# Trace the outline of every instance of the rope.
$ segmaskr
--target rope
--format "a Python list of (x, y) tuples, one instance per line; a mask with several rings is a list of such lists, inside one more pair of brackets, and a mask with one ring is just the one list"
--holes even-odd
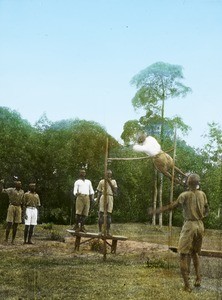
[(143, 159), (152, 158), (148, 156), (143, 156), (145, 157), (138, 157), (124, 158), (108, 158), (108, 161), (115, 160), (136, 160)]

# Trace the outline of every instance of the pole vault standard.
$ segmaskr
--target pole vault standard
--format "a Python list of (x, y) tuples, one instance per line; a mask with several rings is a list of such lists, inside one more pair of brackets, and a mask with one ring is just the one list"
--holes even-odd
[[(175, 167), (176, 148), (177, 142), (177, 136), (176, 134), (177, 130), (175, 126), (174, 137), (174, 145), (173, 158), (172, 175), (171, 183), (170, 198), (170, 203), (174, 202), (173, 201), (174, 185)], [(169, 213), (169, 221), (168, 225), (169, 231), (168, 248), (169, 246), (169, 249), (172, 243), (172, 217), (173, 213), (171, 210)]]
[(107, 250), (107, 243), (106, 239), (107, 229), (107, 173), (108, 155), (108, 137), (106, 140), (105, 156), (104, 169), (104, 217), (103, 215), (104, 221), (104, 229), (103, 250), (103, 258), (104, 262), (106, 260)]
[[(174, 201), (173, 200), (174, 187), (175, 177), (175, 166), (176, 148), (176, 142), (177, 144), (176, 137), (176, 128), (175, 126), (174, 137), (174, 144), (173, 151), (174, 149), (173, 156), (172, 172), (171, 175), (172, 175), (171, 180), (170, 198), (170, 202)], [(172, 242), (172, 210), (169, 215), (168, 228), (168, 235), (169, 233), (168, 240), (168, 247), (170, 247)], [(123, 160), (121, 161), (138, 160), (150, 158), (152, 157), (147, 156), (142, 156), (144, 157), (120, 158), (108, 158), (108, 161), (114, 161), (114, 160), (118, 161)]]
[[(147, 156), (143, 157), (129, 158), (108, 158), (108, 140), (107, 138), (105, 157), (105, 177), (106, 179), (107, 163), (110, 161), (115, 161), (113, 160), (119, 161), (123, 160), (121, 161), (137, 160), (151, 158)], [(221, 250), (217, 251), (209, 250), (202, 249), (200, 255), (205, 256), (213, 257), (222, 258), (222, 252)], [(168, 246), (171, 251), (176, 252), (177, 252), (177, 247), (175, 247), (171, 246), (172, 232), (172, 214), (169, 218), (169, 223), (170, 237), (168, 241)], [(170, 202), (172, 202), (173, 201), (174, 183), (175, 170), (174, 169), (174, 163), (172, 170), (171, 186), (170, 197)], [(176, 151), (176, 129), (175, 127), (174, 140), (174, 147), (173, 160), (175, 163)], [(106, 239), (104, 239), (104, 261), (106, 258)], [(104, 221), (105, 229), (107, 225), (107, 221), (105, 217)], [(105, 192), (104, 202), (106, 201), (107, 203), (107, 196)], [(104, 218), (105, 216), (105, 210), (106, 210), (106, 216), (107, 214), (107, 207), (106, 209), (104, 207)]]

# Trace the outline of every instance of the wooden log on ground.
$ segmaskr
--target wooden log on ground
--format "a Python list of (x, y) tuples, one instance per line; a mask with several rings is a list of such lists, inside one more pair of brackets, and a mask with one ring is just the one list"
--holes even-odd
[[(202, 249), (200, 255), (203, 256), (211, 257), (222, 258), (222, 251), (212, 250), (210, 250)], [(177, 247), (171, 246), (170, 245), (169, 249), (174, 252), (177, 253), (178, 251)]]

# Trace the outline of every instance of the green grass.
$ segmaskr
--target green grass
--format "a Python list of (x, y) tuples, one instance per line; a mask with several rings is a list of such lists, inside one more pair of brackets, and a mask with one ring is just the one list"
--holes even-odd
[[(4, 229), (0, 229), (1, 238), (0, 251), (1, 258), (0, 267), (0, 299), (45, 299), (49, 300), (60, 299), (73, 299), (77, 300), (92, 299), (109, 300), (128, 299), (156, 299), (160, 300), (177, 299), (222, 299), (221, 281), (222, 275), (222, 259), (202, 258), (203, 285), (200, 289), (196, 289), (190, 294), (183, 291), (178, 262), (178, 255), (169, 251), (157, 251), (155, 247), (149, 251), (143, 248), (137, 251), (129, 249), (122, 251), (120, 244), (115, 255), (107, 252), (106, 261), (101, 253), (90, 250), (90, 243), (86, 243), (80, 246), (80, 251), (74, 251), (74, 240), (66, 231), (70, 226), (53, 226), (38, 225), (35, 230), (34, 245), (22, 245), (23, 225), (20, 225), (17, 239), (17, 245), (3, 245)], [(135, 241), (168, 245), (170, 239), (176, 245), (180, 228), (173, 228), (172, 233), (173, 237), (169, 239), (170, 234), (168, 228), (157, 228), (144, 224), (112, 224), (113, 233), (127, 236), (129, 241)], [(221, 231), (208, 231), (204, 242), (207, 249), (217, 248), (221, 250)], [(93, 232), (97, 231), (97, 225), (89, 225), (88, 229)], [(52, 240), (52, 232), (59, 236), (59, 240)], [(66, 240), (62, 243), (61, 237)]]

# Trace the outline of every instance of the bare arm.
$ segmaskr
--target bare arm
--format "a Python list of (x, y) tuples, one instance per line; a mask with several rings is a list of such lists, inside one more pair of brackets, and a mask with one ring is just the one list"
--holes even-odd
[(156, 209), (150, 208), (148, 212), (150, 215), (154, 214), (158, 214), (162, 213), (166, 211), (170, 211), (177, 207), (179, 204), (178, 200), (174, 201), (170, 203), (169, 204)]

